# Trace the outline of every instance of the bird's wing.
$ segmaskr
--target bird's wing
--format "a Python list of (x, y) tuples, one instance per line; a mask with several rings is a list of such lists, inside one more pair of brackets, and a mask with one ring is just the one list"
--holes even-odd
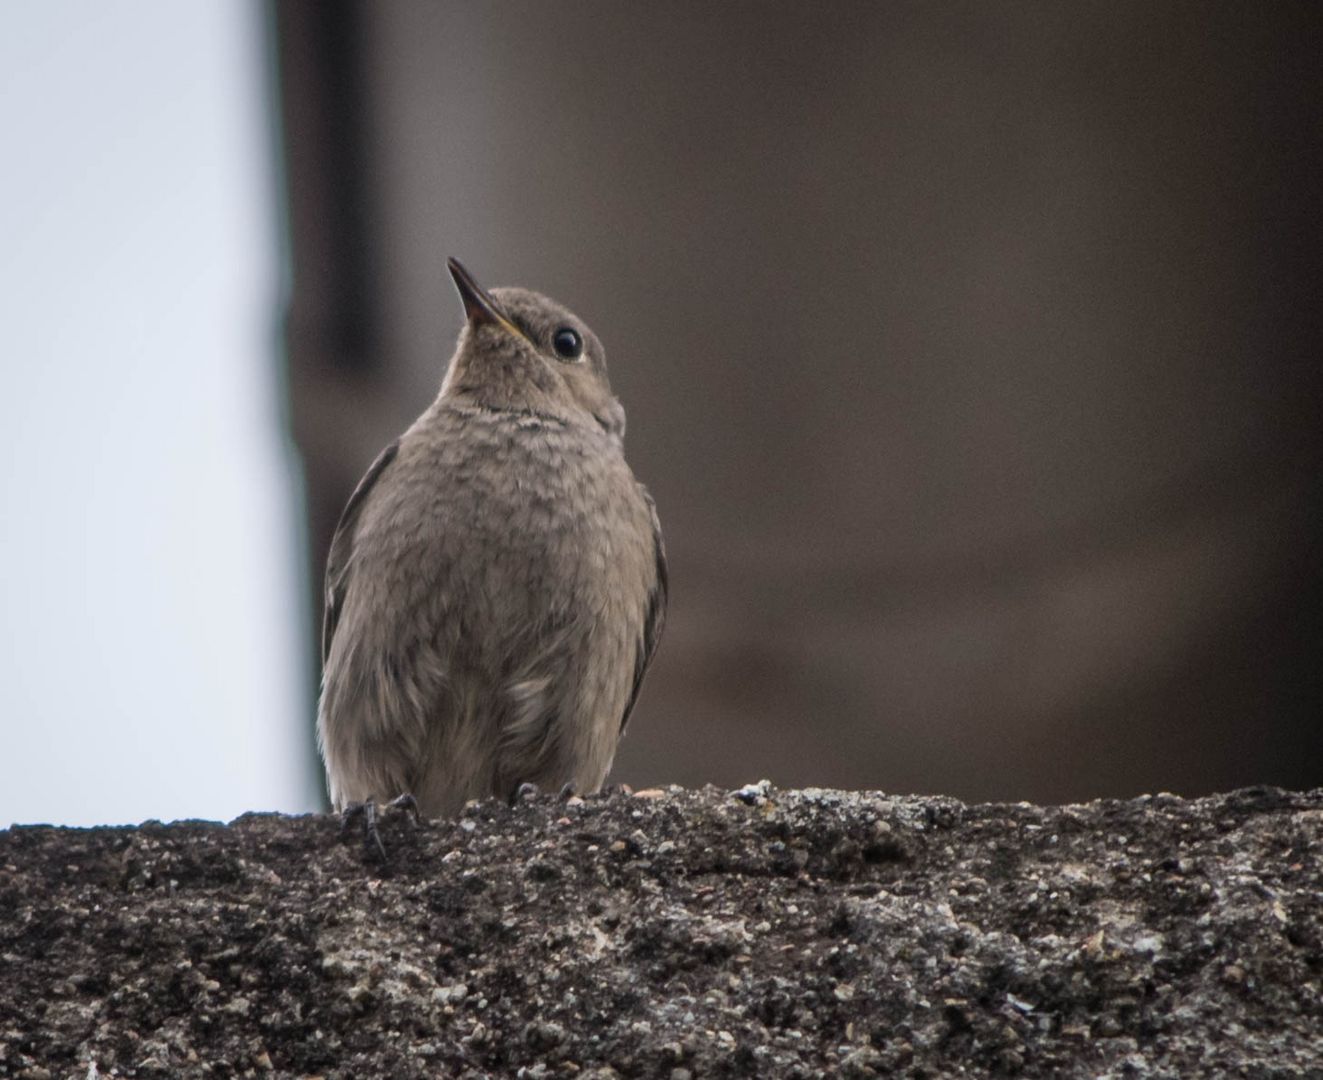
[(349, 583), (352, 560), (354, 533), (360, 513), (373, 487), (396, 456), (399, 448), (399, 440), (395, 440), (381, 452), (353, 491), (336, 527), (327, 560), (322, 641), (322, 657), (324, 665), (329, 656), (331, 645)]
[(638, 644), (631, 692), (621, 720), (619, 733), (623, 734), (639, 693), (644, 676), (658, 645), (664, 625), (668, 596), (668, 568), (656, 508), (650, 496), (644, 490), (643, 494), (650, 510), (655, 554), (655, 578), (649, 595), (647, 610)]

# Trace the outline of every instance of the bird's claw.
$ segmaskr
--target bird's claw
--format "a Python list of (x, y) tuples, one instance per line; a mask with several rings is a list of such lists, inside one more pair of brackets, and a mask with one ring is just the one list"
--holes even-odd
[(385, 808), (386, 812), (403, 812), (407, 814), (407, 818), (413, 828), (417, 828), (422, 822), (417, 800), (413, 794), (405, 793), (396, 797), (386, 804)]
[(364, 841), (366, 854), (384, 862), (388, 856), (379, 832), (379, 823), (384, 813), (406, 812), (412, 827), (416, 829), (421, 819), (416, 798), (407, 792), (391, 800), (379, 809), (376, 801), (368, 800), (347, 804), (341, 812), (340, 832), (343, 837), (359, 817), (363, 818)]
[[(529, 782), (525, 782), (518, 785), (509, 798), (509, 806), (515, 807), (523, 803), (534, 801), (542, 794), (542, 789), (536, 784)], [(573, 783), (566, 783), (559, 788), (556, 798), (561, 802), (566, 801), (575, 795)]]
[(540, 793), (540, 789), (537, 785), (530, 782), (523, 782), (515, 789), (510, 798), (510, 805), (513, 807), (525, 802), (531, 801), (537, 797)]
[(379, 833), (377, 804), (370, 800), (347, 804), (341, 812), (340, 833), (342, 837), (348, 833), (356, 820), (361, 818), (363, 822), (364, 841), (366, 853), (369, 857), (374, 856), (385, 862), (386, 852)]

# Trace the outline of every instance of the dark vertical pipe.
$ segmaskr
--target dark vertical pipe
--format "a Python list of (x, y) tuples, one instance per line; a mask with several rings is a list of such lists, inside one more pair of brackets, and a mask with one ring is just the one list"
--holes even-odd
[[(268, 24), (273, 30), (276, 105), (281, 126), (287, 259), (287, 290), (283, 321), (291, 427), (304, 467), (308, 516), (307, 563), (312, 596), (313, 642), (320, 643), (323, 563), (344, 499), (359, 467), (349, 440), (336, 440), (346, 396), (362, 398), (381, 377), (378, 343), (379, 316), (371, 269), (374, 260), (366, 147), (368, 96), (364, 41), (365, 9), (361, 0), (274, 0)], [(310, 671), (320, 673), (320, 656), (311, 660)]]

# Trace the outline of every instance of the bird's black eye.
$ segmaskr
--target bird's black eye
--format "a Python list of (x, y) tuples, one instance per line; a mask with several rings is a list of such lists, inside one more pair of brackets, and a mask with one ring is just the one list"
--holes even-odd
[(555, 333), (553, 339), (553, 346), (557, 354), (563, 359), (570, 360), (579, 358), (583, 351), (583, 341), (579, 333), (570, 327), (561, 327)]

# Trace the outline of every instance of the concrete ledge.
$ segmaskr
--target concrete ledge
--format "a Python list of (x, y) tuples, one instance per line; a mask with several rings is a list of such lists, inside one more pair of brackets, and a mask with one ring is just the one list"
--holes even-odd
[(27, 827), (0, 832), (0, 1077), (455, 1076), (983, 1076), (1323, 1077), (1323, 793), (1252, 789), (1195, 801), (1163, 796), (1055, 808), (823, 791), (780, 791), (756, 784), (739, 792), (673, 789), (559, 802), (547, 796), (515, 808), (475, 804), (457, 821), (386, 825), (390, 865), (371, 864), (330, 818), (247, 815), (228, 826), (200, 823), (80, 830)]

